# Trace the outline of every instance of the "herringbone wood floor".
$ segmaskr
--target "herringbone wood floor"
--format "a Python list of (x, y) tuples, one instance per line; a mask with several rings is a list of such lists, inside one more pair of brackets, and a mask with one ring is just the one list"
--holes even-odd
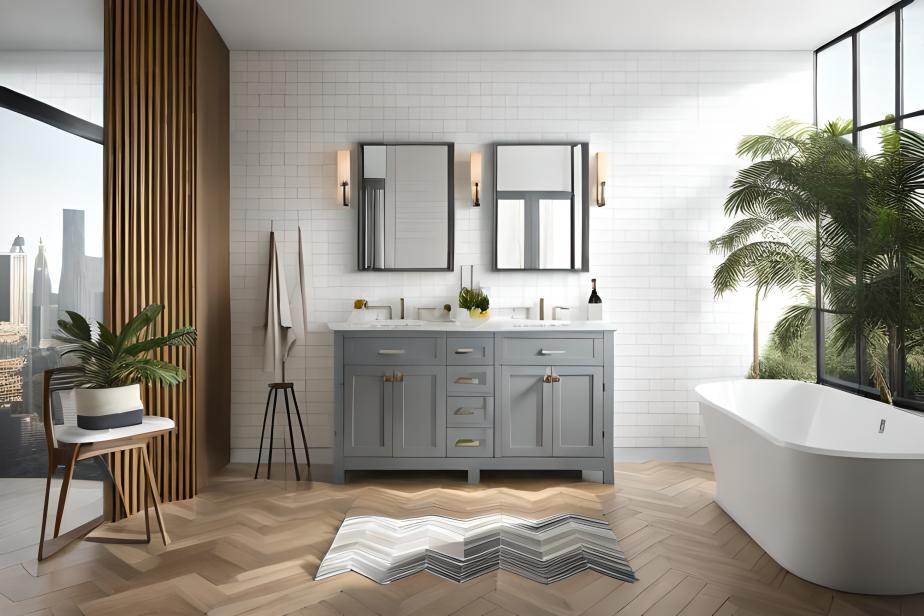
[[(166, 506), (167, 527), (174, 542), (166, 549), (156, 540), (150, 545), (119, 545), (81, 542), (42, 564), (36, 564), (34, 545), (0, 555), (0, 614), (86, 614), (90, 615), (169, 614), (333, 614), (504, 615), (732, 615), (817, 614), (924, 615), (924, 596), (892, 598), (845, 595), (809, 584), (780, 569), (713, 501), (714, 481), (708, 465), (653, 463), (617, 466), (615, 488), (564, 478), (485, 477), (482, 486), (466, 486), (459, 476), (425, 475), (363, 477), (346, 486), (307, 482), (250, 480), (247, 468), (231, 468), (196, 499)], [(311, 578), (345, 514), (370, 513), (405, 516), (439, 513), (458, 517), (500, 511), (538, 517), (565, 511), (608, 518), (640, 580), (630, 585), (587, 571), (553, 585), (545, 586), (499, 571), (460, 585), (423, 573), (382, 587), (352, 572), (316, 583)], [(144, 527), (138, 518), (102, 529), (112, 534), (136, 532)], [(31, 510), (20, 515), (38, 516)]]

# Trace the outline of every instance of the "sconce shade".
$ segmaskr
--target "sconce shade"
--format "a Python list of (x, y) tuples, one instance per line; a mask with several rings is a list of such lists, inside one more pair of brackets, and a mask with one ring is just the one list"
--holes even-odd
[(482, 181), (482, 156), (481, 152), (472, 152), (470, 159), (470, 178), (472, 190), (472, 197), (473, 207), (480, 207), (480, 189)]
[(605, 186), (608, 179), (608, 173), (609, 169), (608, 156), (608, 152), (598, 152), (596, 155), (597, 173), (596, 198), (597, 207), (602, 207), (606, 205), (605, 200)]
[(349, 207), (350, 199), (350, 150), (337, 150), (337, 183), (338, 205), (345, 207)]

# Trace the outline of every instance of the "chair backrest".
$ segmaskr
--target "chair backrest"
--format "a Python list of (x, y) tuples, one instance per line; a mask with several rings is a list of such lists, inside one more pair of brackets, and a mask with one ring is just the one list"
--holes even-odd
[(55, 423), (61, 424), (76, 423), (76, 419), (72, 409), (67, 408), (68, 404), (63, 403), (62, 395), (74, 389), (77, 373), (74, 367), (59, 367), (44, 371), (43, 392), (43, 420), (48, 451), (50, 452), (58, 447), (54, 432)]

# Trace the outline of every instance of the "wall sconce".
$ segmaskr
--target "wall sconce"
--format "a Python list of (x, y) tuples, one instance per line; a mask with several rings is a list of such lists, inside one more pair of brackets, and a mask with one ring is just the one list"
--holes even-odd
[(479, 189), (482, 179), (482, 156), (481, 152), (472, 152), (470, 159), (470, 180), (472, 184), (472, 203), (473, 207), (480, 207), (480, 200)]
[(338, 198), (339, 204), (343, 207), (349, 207), (350, 196), (349, 192), (350, 184), (350, 150), (337, 150), (337, 166)]
[(598, 207), (602, 207), (606, 205), (605, 198), (605, 185), (608, 178), (608, 172), (609, 168), (608, 161), (608, 153), (604, 152), (596, 152), (596, 158), (597, 170), (596, 203)]

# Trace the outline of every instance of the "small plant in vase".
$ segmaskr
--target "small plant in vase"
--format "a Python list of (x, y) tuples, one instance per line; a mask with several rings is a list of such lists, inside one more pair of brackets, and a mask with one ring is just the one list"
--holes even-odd
[(471, 318), (476, 319), (487, 319), (490, 315), (489, 310), (490, 302), (486, 293), (480, 289), (475, 289), (464, 287), (459, 291), (458, 302), (460, 308), (468, 311)]
[(163, 336), (151, 336), (149, 330), (165, 308), (162, 304), (150, 304), (125, 324), (119, 332), (113, 332), (101, 323), (97, 323), (98, 331), (95, 335), (88, 321), (78, 313), (66, 310), (67, 318), (58, 321), (59, 332), (54, 338), (66, 344), (62, 355), (73, 355), (80, 361), (72, 368), (76, 374), (74, 396), (78, 426), (85, 429), (106, 429), (140, 424), (144, 413), (140, 388), (141, 384), (177, 385), (186, 379), (186, 372), (179, 366), (150, 357), (152, 352), (165, 347), (187, 347), (196, 344), (196, 329), (190, 326), (181, 327)]

